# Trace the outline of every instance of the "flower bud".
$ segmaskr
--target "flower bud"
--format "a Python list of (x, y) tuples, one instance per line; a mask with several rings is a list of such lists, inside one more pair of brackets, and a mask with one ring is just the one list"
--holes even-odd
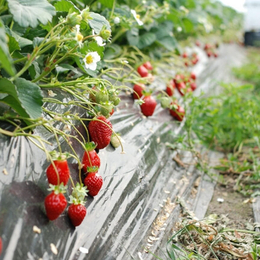
[(80, 24), (80, 23), (82, 19), (81, 15), (78, 14), (74, 12), (70, 14), (67, 16), (67, 23), (72, 26), (74, 26), (78, 24)]

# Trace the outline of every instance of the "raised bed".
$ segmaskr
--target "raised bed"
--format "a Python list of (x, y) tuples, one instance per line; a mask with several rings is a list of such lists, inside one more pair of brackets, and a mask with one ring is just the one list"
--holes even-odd
[[(130, 96), (122, 92), (120, 106), (111, 119), (115, 131), (121, 133), (126, 154), (122, 154), (120, 148), (115, 150), (111, 145), (99, 152), (102, 164), (99, 172), (103, 177), (104, 181), (103, 188), (95, 198), (88, 197), (87, 204), (87, 215), (83, 223), (75, 229), (71, 224), (65, 211), (57, 220), (50, 222), (45, 215), (43, 203), (46, 195), (48, 186), (45, 173), (48, 163), (45, 154), (24, 137), (11, 138), (1, 135), (0, 148), (2, 152), (0, 158), (0, 170), (1, 174), (0, 191), (0, 232), (3, 243), (3, 252), (0, 258), (5, 260), (18, 259), (60, 259), (64, 260), (85, 259), (152, 259), (152, 255), (146, 252), (150, 250), (162, 256), (166, 242), (179, 215), (181, 202), (184, 201), (190, 209), (194, 210), (198, 217), (202, 218), (205, 213), (213, 192), (214, 185), (202, 177), (203, 173), (197, 171), (192, 164), (189, 168), (180, 167), (172, 158), (176, 155), (164, 143), (169, 142), (174, 142), (174, 135), (182, 132), (182, 125), (173, 120), (169, 113), (158, 105), (154, 115), (148, 118), (144, 118)], [(202, 63), (194, 69), (199, 76), (197, 93), (201, 90), (209, 94), (217, 89), (218, 81), (231, 81), (229, 69), (240, 64), (244, 58), (244, 50), (238, 46), (233, 44), (221, 46), (218, 59), (210, 60), (201, 52)], [(72, 177), (77, 178), (78, 170), (76, 161), (70, 160), (70, 168)], [(37, 129), (35, 134), (43, 135), (50, 141), (53, 137), (42, 129)], [(182, 155), (182, 161), (189, 163), (192, 159), (187, 152)], [(75, 145), (74, 147), (80, 158), (83, 153), (82, 148)], [(209, 155), (215, 160), (220, 156), (210, 151)], [(79, 124), (77, 128), (83, 133), (84, 128)], [(165, 87), (159, 80), (153, 84), (161, 84), (161, 88)]]

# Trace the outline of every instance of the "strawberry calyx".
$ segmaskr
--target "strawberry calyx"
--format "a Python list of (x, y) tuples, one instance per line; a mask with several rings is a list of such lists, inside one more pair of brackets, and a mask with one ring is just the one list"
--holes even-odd
[(92, 141), (93, 142), (89, 142), (85, 143), (85, 145), (86, 151), (90, 152), (91, 151), (95, 150), (95, 149), (97, 145)]
[(70, 201), (68, 202), (75, 205), (83, 204), (81, 205), (84, 205), (86, 201), (85, 197), (86, 197), (88, 192), (87, 187), (82, 184), (78, 183), (77, 183), (75, 187), (73, 189), (72, 193), (69, 197)]
[(87, 167), (87, 172), (90, 173), (94, 173), (98, 172), (98, 168), (99, 169), (97, 166), (93, 166), (91, 167)]
[(62, 193), (66, 193), (67, 187), (66, 185), (65, 187), (63, 183), (62, 183), (58, 185), (49, 184), (49, 189), (47, 190), (54, 192), (54, 194), (57, 194), (55, 195)]
[(152, 92), (152, 90), (143, 90), (142, 93), (144, 97), (151, 96)]
[(62, 153), (58, 152), (55, 150), (54, 150), (49, 153), (53, 161), (54, 160), (62, 161), (66, 160), (71, 156), (70, 153), (66, 152), (67, 153)]

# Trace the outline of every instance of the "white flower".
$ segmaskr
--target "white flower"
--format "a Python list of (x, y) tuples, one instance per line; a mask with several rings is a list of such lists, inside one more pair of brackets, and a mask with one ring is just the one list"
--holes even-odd
[(82, 47), (83, 43), (84, 36), (83, 38), (83, 36), (80, 32), (80, 25), (76, 25), (76, 34), (75, 39), (79, 45), (79, 47)]
[(140, 17), (138, 14), (137, 15), (135, 10), (131, 10), (131, 12), (133, 15), (139, 26), (143, 25), (143, 23), (140, 19)]
[(99, 46), (103, 46), (107, 44), (102, 42), (104, 41), (103, 40), (102, 37), (98, 36), (97, 36), (95, 37), (94, 37), (96, 41)]
[(114, 23), (117, 24), (121, 23), (120, 22), (120, 18), (119, 17), (115, 17), (114, 19)]
[(97, 62), (101, 61), (100, 60), (100, 57), (98, 53), (96, 52), (89, 52), (84, 58), (84, 60), (85, 68), (88, 69), (95, 71), (97, 67)]

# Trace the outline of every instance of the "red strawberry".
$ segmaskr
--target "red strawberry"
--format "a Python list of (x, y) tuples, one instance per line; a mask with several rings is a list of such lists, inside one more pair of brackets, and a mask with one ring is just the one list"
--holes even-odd
[(88, 194), (91, 196), (96, 196), (99, 192), (103, 184), (103, 180), (101, 176), (96, 172), (90, 172), (86, 177), (84, 180), (84, 183), (88, 190)]
[(185, 51), (182, 55), (183, 58), (187, 58), (188, 56), (188, 55)]
[(184, 96), (186, 92), (186, 84), (183, 82), (181, 82), (176, 85), (176, 86), (179, 92), (182, 96)]
[(140, 99), (142, 96), (143, 95), (142, 92), (145, 88), (145, 85), (143, 84), (135, 84), (133, 88), (133, 98), (136, 99)]
[(58, 218), (60, 214), (64, 211), (67, 205), (67, 202), (65, 197), (62, 193), (64, 192), (64, 186), (62, 183), (61, 185), (53, 186), (55, 185), (50, 185), (53, 191), (46, 197), (44, 202), (47, 216), (49, 220), (54, 220)]
[(198, 64), (196, 63), (200, 60), (197, 58), (193, 58), (191, 61), (193, 65)]
[(183, 79), (183, 75), (179, 74), (176, 74), (174, 78), (174, 80), (175, 84), (176, 84), (180, 83)]
[(190, 85), (190, 87), (192, 91), (196, 90), (197, 87), (196, 82), (191, 82)]
[(173, 102), (169, 110), (170, 113), (176, 120), (181, 121), (182, 121), (185, 115), (185, 111), (184, 108), (179, 105), (175, 102)]
[(148, 116), (152, 116), (156, 107), (157, 103), (155, 99), (150, 95), (152, 94), (146, 93), (145, 94), (145, 95), (142, 100), (144, 101), (144, 103), (140, 105), (141, 110), (143, 114), (144, 115), (148, 117)]
[(111, 137), (112, 133), (112, 125), (111, 123), (106, 117), (102, 116), (98, 116), (98, 117), (90, 122), (88, 126), (89, 133), (93, 142), (97, 144), (97, 149), (102, 149), (106, 147), (110, 142)]
[[(70, 173), (67, 161), (66, 159), (62, 159), (58, 158), (58, 160), (54, 160), (53, 162), (56, 167), (56, 170), (55, 169), (55, 168), (51, 163), (48, 167), (46, 171), (46, 173), (48, 180), (49, 184), (56, 185), (63, 183), (65, 185), (67, 184), (69, 179)], [(59, 175), (59, 179), (58, 177)], [(57, 170), (57, 173), (56, 171)]]
[(138, 67), (137, 70), (137, 71), (141, 77), (147, 77), (149, 73), (148, 72), (147, 68), (144, 66), (142, 65)]
[(153, 68), (150, 62), (148, 61), (144, 63), (143, 66), (148, 70), (153, 70)]
[(169, 96), (173, 96), (175, 87), (176, 86), (173, 79), (172, 78), (168, 84), (167, 84), (166, 88), (166, 92)]
[(2, 252), (2, 240), (0, 236), (0, 256)]
[(199, 46), (201, 45), (199, 41), (197, 39), (196, 44), (196, 46), (200, 47)]
[(212, 52), (211, 51), (207, 51), (207, 56), (210, 57), (212, 56)]
[(94, 142), (89, 142), (88, 144), (87, 142), (85, 146), (87, 151), (85, 151), (82, 160), (83, 168), (83, 172), (86, 173), (88, 167), (92, 167), (95, 166), (99, 168), (101, 163), (100, 160), (100, 159), (96, 151), (95, 150), (96, 146)]
[(218, 56), (218, 55), (219, 54), (215, 53), (213, 54), (216, 59)]
[(84, 219), (86, 215), (87, 211), (85, 206), (81, 204), (71, 204), (68, 209), (68, 215), (71, 221), (74, 226), (79, 226), (81, 224)]
[(192, 72), (190, 75), (190, 77), (194, 80), (196, 80), (196, 74)]

